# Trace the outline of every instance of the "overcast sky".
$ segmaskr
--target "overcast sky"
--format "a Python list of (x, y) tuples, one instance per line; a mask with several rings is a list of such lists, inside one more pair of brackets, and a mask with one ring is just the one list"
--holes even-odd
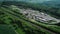
[(32, 2), (41, 2), (50, 1), (52, 0), (19, 0), (17, 1), (21, 1)]
[[(52, 0), (4, 0), (7, 1), (21, 1), (32, 2), (41, 2), (50, 1)], [(0, 1), (4, 1), (2, 0), (0, 0)]]
[[(50, 1), (50, 0), (26, 0), (26, 1)], [(7, 0), (7, 1), (14, 1), (14, 0)], [(25, 1), (25, 0), (18, 0), (18, 1)], [(0, 1), (3, 1), (3, 0), (0, 0)], [(17, 1), (17, 0), (16, 0)]]

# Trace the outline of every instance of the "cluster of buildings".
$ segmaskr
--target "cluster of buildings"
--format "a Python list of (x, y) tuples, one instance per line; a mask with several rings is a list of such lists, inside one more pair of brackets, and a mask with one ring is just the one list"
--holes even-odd
[(14, 7), (13, 8), (15, 11), (17, 8), (20, 12), (21, 13), (27, 17), (27, 18), (34, 19), (34, 20), (46, 23), (50, 23), (52, 20), (53, 25), (55, 23), (59, 23), (60, 21), (60, 20), (57, 19), (45, 13), (35, 10), (30, 9), (26, 9), (22, 8), (22, 9)]
[(45, 14), (47, 13), (40, 12), (36, 10), (28, 9), (20, 9), (21, 11), (20, 12), (24, 14), (22, 15), (26, 15), (27, 18), (33, 19), (37, 21), (48, 23), (48, 21), (53, 21), (54, 19), (54, 22), (58, 22), (58, 20), (54, 18), (49, 15)]

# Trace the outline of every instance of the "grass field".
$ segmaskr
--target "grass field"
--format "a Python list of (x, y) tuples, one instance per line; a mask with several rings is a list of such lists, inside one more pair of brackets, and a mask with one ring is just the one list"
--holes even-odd
[(0, 25), (0, 34), (16, 34), (15, 30), (9, 25)]
[[(1, 16), (0, 14), (0, 23), (3, 24), (3, 25), (0, 25), (0, 34), (56, 34), (54, 33), (60, 34), (60, 26), (55, 25), (51, 25), (45, 24), (35, 21), (36, 20), (26, 18), (25, 16), (20, 13), (19, 13), (18, 9), (16, 10), (12, 10), (12, 8), (7, 7), (9, 8), (1, 7), (0, 10), (1, 14), (0, 12)], [(3, 13), (4, 13), (4, 14), (3, 15)], [(6, 25), (4, 25), (4, 24), (5, 24)]]

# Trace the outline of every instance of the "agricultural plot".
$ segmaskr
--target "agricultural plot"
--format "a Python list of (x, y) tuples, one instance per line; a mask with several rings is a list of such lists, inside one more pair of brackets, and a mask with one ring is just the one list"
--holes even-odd
[(15, 30), (9, 25), (1, 25), (0, 23), (0, 34), (16, 34)]
[[(24, 15), (19, 12), (19, 9), (15, 10), (12, 10), (12, 6), (10, 9), (10, 7), (4, 8), (6, 7), (1, 7), (0, 10), (1, 13), (0, 14), (1, 14), (0, 19), (0, 24), (2, 22), (3, 25), (0, 25), (0, 31), (1, 33), (0, 34), (5, 34), (3, 33), (10, 34), (60, 34), (60, 26), (54, 25), (45, 24), (40, 22), (34, 21), (36, 20), (26, 18)], [(4, 13), (4, 14), (3, 15), (3, 13)], [(4, 25), (5, 24), (7, 25)], [(8, 25), (9, 25), (9, 26), (8, 27)], [(10, 25), (11, 25), (11, 26), (10, 27)]]

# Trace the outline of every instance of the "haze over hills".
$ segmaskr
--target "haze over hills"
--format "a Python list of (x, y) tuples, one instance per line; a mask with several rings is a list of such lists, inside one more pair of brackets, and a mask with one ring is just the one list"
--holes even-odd
[(60, 9), (60, 0), (54, 0), (50, 1), (43, 2), (44, 6), (45, 5), (56, 7), (59, 7)]
[(17, 2), (22, 1), (29, 3), (37, 3), (48, 6), (56, 7), (60, 7), (60, 0), (0, 0), (0, 2), (3, 1), (19, 1)]
[[(47, 1), (51, 1), (49, 0), (3, 0), (6, 1), (23, 1), (33, 3), (41, 3)], [(2, 0), (0, 0), (0, 1), (1, 1)]]

